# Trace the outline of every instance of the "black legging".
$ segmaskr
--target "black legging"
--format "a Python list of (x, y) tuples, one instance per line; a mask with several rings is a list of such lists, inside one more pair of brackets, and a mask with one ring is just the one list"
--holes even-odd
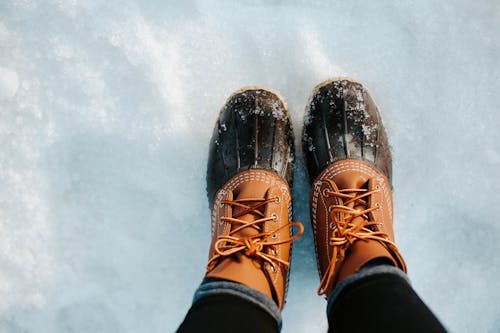
[[(446, 332), (443, 326), (415, 292), (405, 279), (393, 274), (383, 274), (364, 278), (345, 287), (330, 307), (328, 312), (329, 332)], [(204, 298), (193, 304), (184, 321), (179, 328), (177, 332), (211, 332), (224, 333), (228, 332), (248, 333), (252, 332), (271, 333), (279, 332), (278, 324), (270, 315), (258, 307), (238, 297), (229, 295), (218, 295)]]

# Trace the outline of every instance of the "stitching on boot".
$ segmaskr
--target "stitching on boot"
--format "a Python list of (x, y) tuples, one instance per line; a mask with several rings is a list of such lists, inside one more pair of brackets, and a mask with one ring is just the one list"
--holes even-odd
[[(227, 223), (222, 223), (222, 225), (218, 225), (217, 221), (220, 220), (220, 216), (221, 201), (225, 199), (228, 193), (236, 188), (246, 182), (253, 181), (263, 182), (269, 184), (272, 186), (277, 186), (287, 202), (288, 215), (289, 221), (292, 221), (292, 206), (290, 190), (287, 183), (280, 177), (272, 172), (260, 169), (251, 169), (238, 173), (222, 186), (216, 194), (214, 199), (211, 217), (212, 219), (212, 231), (220, 235), (219, 227), (227, 227)], [(268, 272), (273, 284), (277, 283), (280, 274), (283, 275), (282, 268), (278, 265), (276, 272)], [(279, 247), (276, 253), (281, 254)], [(211, 238), (214, 238), (215, 233), (213, 233)]]
[[(331, 178), (348, 171), (354, 171), (362, 173), (371, 178), (376, 178), (380, 182), (384, 200), (388, 208), (389, 218), (392, 222), (393, 214), (392, 210), (393, 208), (393, 204), (390, 191), (387, 191), (387, 185), (388, 183), (385, 177), (381, 176), (379, 171), (367, 163), (359, 160), (341, 160), (333, 163), (324, 170), (317, 179), (313, 182), (311, 196), (312, 196), (311, 205), (312, 216), (311, 219), (315, 234), (317, 233), (317, 220), (316, 220), (318, 205), (318, 199), (323, 197), (321, 195), (321, 186), (324, 180)], [(320, 271), (317, 242), (314, 242), (318, 271)], [(325, 222), (326, 223), (325, 227), (329, 230), (328, 221), (328, 217)], [(385, 215), (382, 209), (383, 221), (385, 221)], [(329, 253), (327, 253), (328, 260), (332, 260)], [(326, 203), (321, 199), (323, 203), (326, 208)], [(329, 216), (327, 211), (325, 216)]]

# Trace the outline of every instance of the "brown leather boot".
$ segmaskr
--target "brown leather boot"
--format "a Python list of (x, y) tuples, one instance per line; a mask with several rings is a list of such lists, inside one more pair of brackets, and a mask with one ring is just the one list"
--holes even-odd
[[(292, 179), (293, 145), (293, 133), (288, 113), (284, 102), (274, 93), (263, 88), (251, 87), (237, 92), (230, 97), (223, 108), (217, 122), (211, 142), (208, 166), (207, 188), (212, 208), (212, 242), (210, 248), (206, 277), (222, 279), (237, 282), (258, 290), (272, 298), (281, 310), (284, 304), (288, 281), (291, 243), (303, 234), (303, 226), (297, 222), (291, 222), (292, 210), (290, 184)], [(293, 225), (300, 230), (292, 237), (291, 233)]]
[(384, 260), (406, 272), (406, 265), (394, 241), (393, 224), (393, 210), (391, 186), (392, 161), (387, 138), (377, 107), (366, 90), (360, 83), (347, 79), (334, 79), (318, 85), (314, 90), (306, 113), (303, 144), (309, 174), (312, 185), (310, 197), (310, 212), (315, 240), (317, 261), (321, 282), (317, 293), (330, 295), (337, 284), (349, 276), (359, 271), (362, 266), (376, 259)]

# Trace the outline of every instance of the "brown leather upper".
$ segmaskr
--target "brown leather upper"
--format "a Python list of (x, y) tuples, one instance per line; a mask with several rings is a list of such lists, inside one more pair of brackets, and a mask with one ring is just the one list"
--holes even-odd
[[(214, 198), (212, 209), (212, 241), (209, 253), (209, 260), (206, 277), (213, 277), (238, 282), (260, 291), (274, 299), (281, 309), (284, 304), (288, 280), (291, 243), (303, 233), (303, 226), (297, 222), (291, 222), (291, 196), (288, 184), (281, 178), (273, 172), (260, 169), (251, 169), (235, 175), (224, 185), (219, 189)], [(291, 228), (296, 225), (299, 229), (297, 234), (291, 237)]]
[(356, 272), (364, 265), (375, 258), (386, 258), (396, 266), (406, 272), (406, 265), (395, 244), (392, 221), (393, 217), (393, 208), (391, 187), (387, 178), (368, 162), (347, 159), (332, 163), (313, 182), (310, 198), (311, 220), (314, 229), (316, 252), (321, 283), (317, 293), (329, 295), (336, 285), (347, 277)]

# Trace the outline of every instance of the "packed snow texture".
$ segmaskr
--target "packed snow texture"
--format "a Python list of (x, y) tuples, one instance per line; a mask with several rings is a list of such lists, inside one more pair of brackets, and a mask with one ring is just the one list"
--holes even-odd
[[(0, 10), (0, 332), (173, 332), (189, 308), (192, 295), (204, 274), (210, 235), (210, 215), (205, 192), (205, 176), (209, 138), (221, 107), (229, 94), (245, 85), (264, 85), (279, 91), (288, 104), (299, 146), (306, 102), (315, 84), (334, 76), (350, 76), (364, 83), (381, 109), (393, 150), (396, 239), (407, 261), (414, 288), (452, 332), (500, 332), (500, 173), (500, 2), (487, 0), (409, 1), (246, 0), (232, 1), (2, 0)], [(284, 311), (284, 332), (326, 332), (325, 300), (315, 295), (318, 284), (308, 212), (309, 189), (301, 151), (298, 147), (294, 192), (295, 218), (307, 226), (306, 235), (295, 243), (288, 303)]]

